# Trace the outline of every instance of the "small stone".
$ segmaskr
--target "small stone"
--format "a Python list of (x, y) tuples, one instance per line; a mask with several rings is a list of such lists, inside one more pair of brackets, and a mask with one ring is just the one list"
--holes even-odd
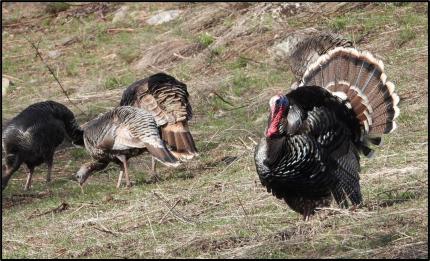
[(158, 25), (163, 23), (168, 22), (175, 19), (180, 15), (181, 11), (179, 10), (170, 10), (166, 11), (162, 11), (148, 19), (146, 22), (151, 25)]
[(76, 36), (68, 36), (70, 37), (63, 38), (60, 43), (60, 45), (66, 46), (74, 43), (79, 41), (79, 38)]
[(127, 12), (129, 8), (128, 6), (122, 6), (115, 14), (112, 20), (112, 23), (116, 23), (120, 22), (124, 20), (127, 14)]
[(54, 59), (55, 59), (62, 55), (61, 51), (57, 50), (52, 50), (54, 51), (48, 51), (47, 54), (49, 58)]

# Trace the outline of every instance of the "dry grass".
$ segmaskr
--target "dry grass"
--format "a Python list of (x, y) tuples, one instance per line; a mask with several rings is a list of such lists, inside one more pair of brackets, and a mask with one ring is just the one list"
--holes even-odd
[[(123, 89), (134, 81), (163, 70), (187, 83), (195, 115), (190, 125), (202, 157), (175, 169), (159, 167), (162, 180), (155, 184), (149, 184), (150, 157), (146, 156), (132, 159), (130, 172), (134, 185), (131, 189), (114, 189), (119, 169), (113, 165), (89, 178), (83, 195), (72, 177), (82, 163), (90, 160), (85, 150), (69, 147), (67, 142), (56, 152), (52, 185), (44, 185), (46, 166), (37, 167), (31, 191), (22, 192), (25, 177), (24, 168), (14, 175), (2, 196), (2, 258), (101, 258), (105, 257), (152, 258), (428, 258), (428, 102), (428, 24), (426, 4), (362, 4), (315, 3), (299, 7), (283, 4), (261, 3), (255, 4), (219, 3), (211, 5), (200, 3), (128, 3), (131, 12), (136, 12), (137, 19), (114, 25), (110, 21), (121, 4), (103, 10), (87, 6), (72, 7), (56, 16), (45, 17), (42, 7), (22, 8), (22, 4), (2, 4), (3, 23), (2, 70), (14, 82), (2, 103), (3, 123), (32, 103), (48, 99), (60, 101), (76, 112), (78, 119), (82, 123), (118, 104)], [(383, 59), (389, 80), (393, 81), (401, 98), (398, 130), (384, 138), (384, 144), (373, 159), (362, 159), (361, 181), (364, 200), (364, 206), (353, 212), (332, 206), (319, 212), (310, 222), (305, 222), (284, 203), (266, 192), (258, 180), (253, 161), (254, 142), (259, 139), (266, 121), (268, 98), (277, 91), (287, 91), (293, 77), (284, 63), (274, 61), (268, 51), (275, 41), (296, 30), (309, 27), (324, 29), (332, 28)], [(39, 42), (41, 52), (69, 92), (71, 97), (89, 116), (83, 116), (67, 102), (50, 74), (37, 58), (24, 36)], [(159, 10), (182, 9), (182, 15), (177, 20), (157, 26), (146, 25), (144, 21)], [(208, 35), (212, 37), (205, 47), (201, 45), (198, 35)], [(61, 50), (61, 55), (53, 60), (46, 55), (53, 50)]]

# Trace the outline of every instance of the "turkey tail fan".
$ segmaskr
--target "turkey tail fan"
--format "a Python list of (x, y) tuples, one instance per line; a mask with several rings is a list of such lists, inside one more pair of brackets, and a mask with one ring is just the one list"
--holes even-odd
[(394, 91), (395, 87), (393, 83), (386, 80), (386, 76), (383, 63), (368, 52), (364, 51), (359, 51), (354, 48), (337, 47), (325, 54), (319, 57), (317, 61), (310, 66), (306, 71), (299, 86), (297, 87), (314, 85), (323, 87), (344, 100), (348, 100), (349, 105), (355, 113), (358, 120), (365, 130), (365, 134), (372, 136), (368, 141), (373, 144), (378, 145), (382, 141), (375, 136), (392, 132), (396, 127), (395, 118), (397, 118), (400, 112), (398, 107), (399, 97)]
[(301, 33), (296, 32), (287, 38), (288, 45), (291, 46), (288, 56), (290, 67), (297, 80), (300, 80), (308, 67), (316, 61), (318, 57), (337, 47), (353, 47), (352, 42), (339, 35), (327, 32), (303, 30)]
[(179, 122), (174, 124), (168, 124), (164, 127), (162, 127), (161, 132), (162, 139), (169, 145), (171, 146), (173, 150), (172, 153), (176, 156), (180, 158), (190, 159), (198, 155), (193, 138), (189, 130), (186, 122)]

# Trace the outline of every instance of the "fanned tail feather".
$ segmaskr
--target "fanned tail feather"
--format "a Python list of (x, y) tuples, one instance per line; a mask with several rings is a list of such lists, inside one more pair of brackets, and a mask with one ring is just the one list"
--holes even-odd
[(195, 145), (194, 141), (186, 123), (184, 122), (179, 122), (175, 124), (169, 124), (161, 128), (161, 134), (162, 138), (167, 144), (171, 146), (172, 150), (172, 153), (176, 156), (181, 158), (190, 159), (198, 155)]
[[(384, 69), (383, 63), (368, 52), (364, 51), (359, 51), (354, 48), (337, 47), (321, 57), (306, 70), (299, 86), (309, 86), (313, 85), (320, 86), (327, 89), (337, 96), (348, 101), (358, 120), (365, 130), (365, 134), (373, 136), (392, 132), (396, 127), (395, 119), (397, 118), (400, 112), (398, 107), (399, 97), (395, 92), (395, 87), (393, 83), (388, 81)], [(376, 145), (380, 143), (380, 138), (377, 142), (373, 137), (370, 142)], [(371, 154), (368, 150), (365, 154)]]

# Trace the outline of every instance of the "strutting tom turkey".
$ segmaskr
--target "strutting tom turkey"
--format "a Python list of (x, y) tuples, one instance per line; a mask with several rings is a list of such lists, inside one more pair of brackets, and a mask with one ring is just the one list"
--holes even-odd
[(4, 190), (11, 176), (20, 166), (23, 162), (27, 165), (29, 172), (25, 186), (25, 190), (29, 189), (31, 185), (31, 180), (35, 167), (43, 163), (47, 163), (48, 171), (46, 179), (48, 183), (51, 179), (51, 173), (53, 162), (53, 158), (55, 150), (63, 141), (65, 133), (71, 138), (74, 144), (83, 145), (83, 132), (77, 123), (73, 114), (65, 105), (52, 101), (45, 101), (33, 104), (28, 107), (11, 120), (4, 129), (2, 135), (2, 143), (6, 156), (6, 170), (2, 177), (2, 190)]
[[(179, 81), (173, 77), (164, 73), (157, 73), (141, 80), (137, 81), (132, 84), (124, 91), (120, 104), (122, 106), (133, 106), (145, 109), (152, 114), (159, 129), (161, 137), (166, 143), (172, 154), (177, 158), (183, 160), (188, 160), (198, 155), (196, 147), (192, 136), (189, 130), (188, 123), (192, 117), (192, 108), (190, 103), (186, 84)], [(152, 164), (152, 170), (155, 176), (155, 162), (153, 157)]]
[(383, 63), (368, 52), (361, 52), (354, 48), (336, 47), (320, 57), (307, 68), (298, 86), (285, 95), (279, 94), (269, 100), (270, 114), (264, 137), (259, 142), (255, 151), (256, 168), (261, 182), (276, 198), (284, 199), (293, 210), (302, 214), (305, 220), (318, 208), (330, 205), (332, 196), (341, 207), (348, 207), (348, 199), (355, 207), (362, 202), (359, 180), (360, 164), (359, 152), (369, 157), (373, 154), (372, 145), (381, 145), (381, 134), (392, 132), (396, 127), (395, 119), (399, 114), (398, 102), (400, 97), (394, 92), (394, 83), (387, 81)]
[(129, 106), (119, 106), (97, 117), (84, 125), (84, 138), (85, 146), (94, 160), (91, 162), (83, 164), (76, 176), (81, 186), (93, 172), (106, 168), (110, 162), (114, 162), (121, 166), (121, 170), (116, 187), (119, 187), (121, 183), (123, 172), (125, 175), (127, 187), (131, 185), (128, 173), (128, 159), (139, 155), (147, 151), (160, 162), (166, 165), (175, 167), (181, 164), (170, 152), (166, 147), (164, 142), (160, 137), (156, 123), (152, 115), (143, 109)]

